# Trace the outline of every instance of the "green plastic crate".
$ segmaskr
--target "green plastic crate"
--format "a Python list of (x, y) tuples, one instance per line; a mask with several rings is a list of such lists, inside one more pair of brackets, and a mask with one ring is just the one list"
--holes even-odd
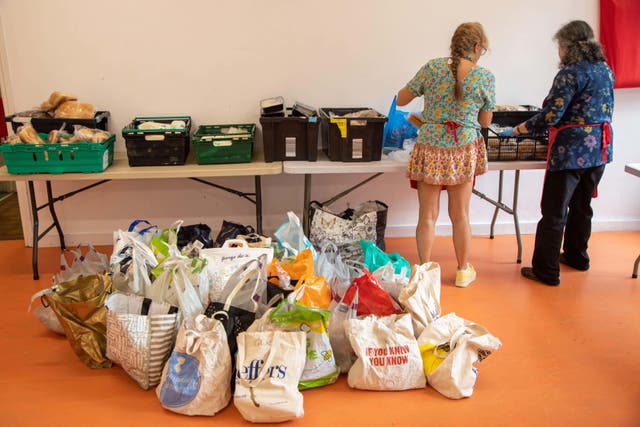
[[(251, 162), (252, 156), (253, 143), (255, 138), (255, 124), (249, 124), (201, 125), (192, 138), (196, 156), (196, 160), (198, 164), (215, 164), (244, 163)], [(235, 128), (242, 130), (244, 132), (232, 134), (224, 132), (224, 129)]]
[[(23, 174), (46, 173), (56, 174), (63, 173), (94, 173), (104, 171), (113, 161), (115, 134), (102, 143), (82, 142), (63, 144), (46, 144), (38, 145), (21, 143), (15, 144), (0, 144), (0, 150), (3, 154), (8, 172), (12, 174)], [(45, 139), (48, 135), (40, 134), (41, 138)]]

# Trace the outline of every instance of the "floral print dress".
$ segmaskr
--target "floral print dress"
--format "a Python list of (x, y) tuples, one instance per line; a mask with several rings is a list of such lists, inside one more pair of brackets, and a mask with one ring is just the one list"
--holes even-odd
[(449, 66), (449, 58), (439, 58), (431, 60), (420, 69), (406, 86), (414, 96), (424, 96), (423, 124), (420, 128), (417, 141), (409, 160), (407, 175), (411, 181), (421, 181), (434, 185), (452, 185), (461, 184), (472, 180), (474, 176), (487, 172), (487, 158), (485, 145), (481, 135), (478, 114), (480, 110), (492, 111), (495, 105), (495, 79), (491, 72), (479, 66), (473, 67), (461, 82), (463, 92), (461, 101), (456, 101), (454, 93), (455, 87), (455, 80)]
[(558, 132), (549, 154), (547, 169), (553, 171), (572, 169), (582, 169), (599, 166), (611, 162), (613, 157), (612, 137), (608, 138), (609, 145), (604, 147), (603, 156), (603, 124), (611, 122), (614, 103), (614, 94), (613, 90), (614, 78), (613, 72), (605, 62), (594, 62), (582, 61), (565, 67), (557, 73), (550, 91), (543, 103), (542, 110), (524, 124), (530, 132), (544, 130), (551, 126), (558, 128), (568, 125), (585, 125), (592, 124), (596, 126), (583, 126), (566, 128)]

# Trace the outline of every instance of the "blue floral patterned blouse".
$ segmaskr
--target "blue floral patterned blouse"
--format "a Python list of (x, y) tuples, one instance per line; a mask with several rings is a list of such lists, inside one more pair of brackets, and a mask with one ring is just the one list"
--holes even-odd
[[(570, 124), (597, 124), (611, 122), (614, 102), (613, 84), (614, 78), (613, 72), (605, 62), (593, 62), (583, 61), (563, 67), (555, 77), (552, 88), (543, 103), (542, 110), (526, 122), (526, 126), (529, 131), (543, 131), (552, 126), (557, 128)], [(547, 168), (551, 171), (588, 168), (602, 165), (613, 160), (612, 144), (606, 148), (606, 160), (602, 160), (603, 126), (587, 126), (585, 127), (572, 127), (559, 131), (552, 147)]]

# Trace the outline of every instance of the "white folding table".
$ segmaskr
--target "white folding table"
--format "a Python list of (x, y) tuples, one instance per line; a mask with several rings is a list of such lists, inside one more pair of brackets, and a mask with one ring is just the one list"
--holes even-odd
[[(392, 160), (384, 155), (382, 161), (366, 162), (339, 162), (329, 161), (324, 152), (319, 152), (317, 162), (301, 161), (283, 161), (283, 173), (294, 174), (301, 174), (305, 175), (304, 192), (303, 227), (308, 234), (309, 226), (308, 222), (311, 193), (312, 175), (317, 174), (373, 174), (366, 179), (340, 193), (323, 203), (328, 205), (345, 196), (357, 188), (385, 173), (406, 173), (406, 164)], [(498, 161), (489, 163), (489, 171), (499, 171), (498, 197), (496, 201), (485, 194), (475, 189), (472, 191), (475, 195), (492, 204), (495, 208), (490, 227), (490, 238), (494, 238), (494, 229), (498, 213), (501, 210), (513, 216), (518, 249), (517, 254), (517, 264), (522, 262), (522, 245), (517, 210), (520, 170), (546, 170), (546, 163), (542, 161)], [(513, 198), (511, 207), (503, 202), (503, 193), (504, 173), (508, 170), (514, 170)]]
[[(242, 197), (255, 205), (256, 217), (256, 231), (262, 234), (262, 203), (261, 176), (280, 174), (282, 170), (282, 162), (265, 163), (263, 152), (254, 152), (253, 161), (248, 163), (209, 165), (197, 165), (192, 152), (184, 165), (160, 166), (145, 166), (129, 167), (126, 153), (117, 152), (114, 156), (113, 164), (104, 171), (99, 173), (27, 174), (23, 175), (9, 174), (6, 166), (0, 167), (0, 181), (26, 181), (28, 186), (30, 205), (32, 217), (33, 235), (32, 263), (34, 280), (39, 278), (38, 267), (38, 242), (51, 230), (55, 227), (59, 237), (61, 250), (65, 248), (64, 234), (55, 210), (55, 204), (77, 194), (113, 180), (125, 180), (187, 178), (205, 184)], [(204, 178), (227, 177), (233, 176), (254, 176), (254, 192), (249, 193), (222, 186), (208, 181)], [(53, 195), (52, 183), (57, 181), (97, 181), (73, 191), (57, 196)], [(44, 208), (48, 208), (52, 218), (52, 224), (40, 233), (38, 212)], [(43, 182), (46, 187), (47, 201), (38, 206), (34, 186), (34, 182)]]

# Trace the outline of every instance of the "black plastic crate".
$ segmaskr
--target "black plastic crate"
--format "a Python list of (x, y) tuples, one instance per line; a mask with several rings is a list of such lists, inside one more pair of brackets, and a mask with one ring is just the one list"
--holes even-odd
[(492, 123), (498, 124), (503, 127), (513, 127), (529, 119), (537, 114), (541, 110), (537, 107), (528, 105), (521, 105), (520, 107), (526, 108), (526, 111), (494, 111), (493, 114)]
[(5, 122), (10, 122), (12, 126), (13, 131), (17, 133), (19, 128), (29, 122), (38, 133), (49, 133), (50, 131), (60, 129), (64, 123), (65, 129), (68, 133), (73, 133), (74, 129), (74, 125), (81, 125), (91, 128), (95, 128), (103, 130), (108, 130), (108, 121), (111, 114), (107, 111), (97, 111), (92, 119), (64, 118), (42, 117), (31, 117), (18, 113), (5, 117)]
[[(126, 144), (129, 166), (150, 166), (173, 165), (183, 165), (188, 157), (190, 145), (191, 116), (174, 116), (172, 117), (137, 117), (121, 131)], [(175, 120), (183, 120), (187, 126), (183, 129), (139, 129), (140, 122), (151, 121), (163, 123), (170, 123)]]
[(548, 145), (548, 138), (547, 134), (531, 134), (514, 137), (501, 137), (492, 129), (483, 129), (483, 134), (487, 151), (487, 156), (489, 161), (504, 161), (527, 160), (546, 160)]
[(369, 109), (370, 108), (322, 108), (318, 111), (321, 122), (321, 135), (322, 147), (331, 161), (358, 162), (377, 161), (381, 160), (383, 141), (383, 135), (384, 127), (387, 117), (379, 113), (379, 117), (367, 118), (353, 118), (341, 117), (347, 114)]
[(263, 117), (259, 118), (262, 128), (264, 154), (265, 162), (281, 161), (288, 160), (296, 160), (317, 161), (318, 143), (318, 124), (317, 117)]

